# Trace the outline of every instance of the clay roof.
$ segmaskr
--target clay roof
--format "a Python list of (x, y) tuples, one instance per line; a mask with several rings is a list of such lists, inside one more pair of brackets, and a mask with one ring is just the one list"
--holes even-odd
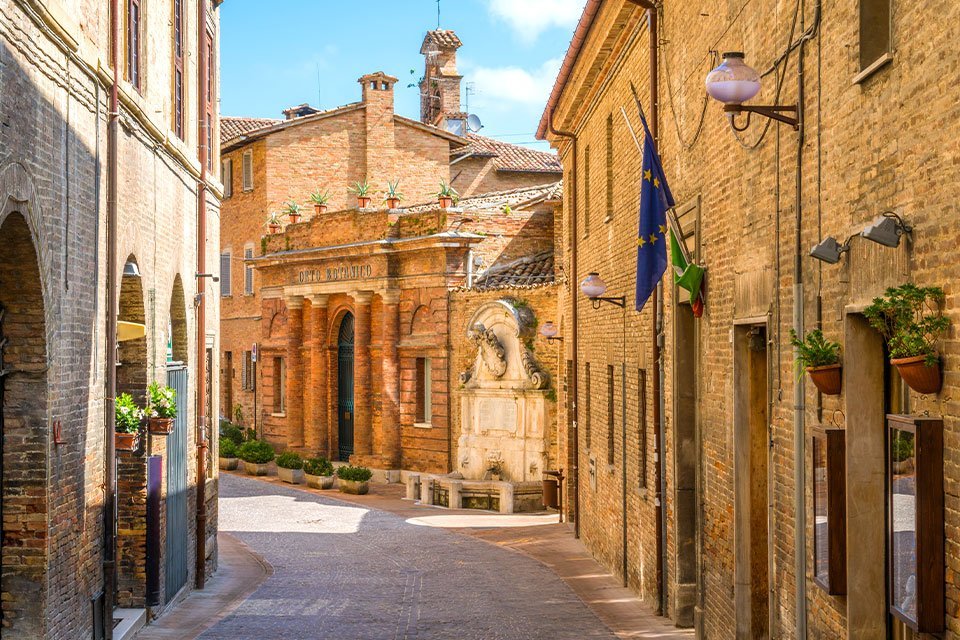
[(524, 257), (505, 264), (492, 266), (476, 279), (473, 288), (477, 290), (489, 290), (511, 288), (528, 288), (553, 284), (556, 280), (554, 268), (554, 254), (552, 250)]
[(278, 119), (221, 116), (220, 121), (220, 135), (221, 143), (231, 139), (258, 129), (271, 126), (282, 121)]
[(462, 42), (453, 30), (445, 30), (437, 29), (426, 33), (421, 49), (421, 54), (425, 54), (424, 50), (428, 42), (432, 42), (442, 48), (458, 48), (462, 46)]
[[(562, 198), (562, 182), (553, 182), (531, 187), (523, 187), (511, 190), (484, 193), (474, 195), (460, 199), (457, 204), (457, 209), (470, 210), (500, 210), (507, 205), (516, 209), (546, 201), (554, 201)], [(438, 206), (437, 201), (415, 205), (405, 208), (406, 212), (413, 213), (435, 210)]]
[(457, 150), (452, 156), (452, 160), (471, 154), (476, 156), (496, 158), (495, 162), (497, 171), (549, 173), (562, 174), (562, 167), (559, 159), (555, 154), (536, 150), (492, 139), (484, 136), (468, 133), (466, 137), (470, 143), (465, 147)]

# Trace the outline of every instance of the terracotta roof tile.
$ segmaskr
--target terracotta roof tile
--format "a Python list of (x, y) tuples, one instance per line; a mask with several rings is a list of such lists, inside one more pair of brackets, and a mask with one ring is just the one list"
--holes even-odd
[(518, 259), (506, 264), (493, 266), (484, 272), (474, 283), (474, 290), (490, 290), (510, 288), (526, 288), (549, 285), (557, 281), (554, 268), (554, 254), (552, 250)]
[(455, 159), (468, 154), (487, 157), (494, 157), (497, 170), (504, 171), (549, 173), (562, 174), (561, 162), (555, 154), (536, 150), (469, 133), (466, 137), (470, 142), (467, 146), (456, 151), (451, 158)]
[[(499, 210), (508, 205), (513, 208), (520, 208), (527, 204), (535, 204), (545, 201), (559, 200), (562, 196), (562, 182), (552, 182), (531, 187), (523, 187), (511, 190), (484, 193), (470, 196), (460, 199), (456, 205), (458, 209), (467, 210)], [(405, 210), (410, 213), (424, 212), (437, 209), (438, 203), (435, 201), (406, 207)]]
[(453, 30), (443, 30), (439, 29), (437, 30), (429, 31), (425, 36), (421, 50), (421, 54), (425, 53), (424, 49), (429, 41), (443, 48), (458, 48), (462, 46), (462, 42)]
[(220, 120), (220, 135), (221, 143), (249, 132), (276, 124), (282, 121), (278, 119), (239, 117), (223, 116)]

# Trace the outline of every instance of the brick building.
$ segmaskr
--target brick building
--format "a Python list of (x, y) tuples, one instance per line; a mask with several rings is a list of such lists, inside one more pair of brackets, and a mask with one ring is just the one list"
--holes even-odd
[[(485, 269), (503, 270), (506, 289), (514, 269), (522, 282), (553, 286), (554, 203), (559, 192), (560, 165), (555, 155), (498, 142), (469, 132), (459, 105), (460, 80), (455, 64), (459, 39), (451, 31), (432, 31), (424, 39), (425, 68), (421, 120), (412, 120), (394, 113), (394, 78), (381, 72), (361, 77), (362, 101), (322, 112), (303, 104), (285, 111), (285, 120), (224, 118), (221, 165), (227, 190), (221, 226), (222, 360), (222, 405), (234, 420), (259, 429), (271, 443), (344, 459), (348, 456), (377, 468), (447, 472), (452, 465), (458, 426), (450, 422), (459, 371), (451, 368), (449, 348), (453, 333), (465, 333), (469, 318), (452, 317), (452, 297)], [(317, 190), (330, 192), (329, 211), (288, 227), (282, 234), (264, 236), (264, 217), (291, 199), (309, 208), (308, 195)], [(378, 207), (379, 191), (371, 208), (359, 210), (347, 187), (365, 179), (377, 190), (396, 179), (413, 207), (389, 211)], [(440, 181), (451, 183), (463, 196), (455, 210), (443, 211), (435, 203)], [(538, 264), (550, 265), (533, 276), (523, 258), (548, 253)]]
[[(0, 634), (4, 639), (109, 638), (115, 606), (146, 610), (147, 618), (159, 615), (178, 594), (191, 589), (216, 567), (216, 521), (216, 472), (213, 464), (199, 481), (203, 416), (217, 413), (218, 379), (207, 376), (206, 406), (200, 406), (198, 353), (216, 354), (219, 296), (198, 298), (198, 207), (216, 218), (221, 188), (215, 178), (204, 181), (203, 151), (217, 144), (216, 78), (203, 82), (217, 66), (219, 1), (167, 0), (116, 2), (112, 22), (108, 3), (5, 0), (0, 3), (0, 387), (2, 567), (0, 574)], [(180, 414), (171, 436), (144, 436), (137, 451), (113, 453), (114, 393), (129, 392), (142, 404), (150, 381), (172, 382), (180, 391)], [(208, 224), (203, 251), (216, 260), (219, 228)], [(207, 327), (199, 337), (198, 309), (206, 311)], [(119, 318), (122, 328), (115, 343), (112, 328)]]
[[(943, 478), (923, 490), (944, 500), (944, 521), (913, 554), (942, 576), (917, 589), (919, 569), (904, 601), (887, 594), (900, 558), (890, 543), (913, 531), (886, 465), (886, 414), (899, 413), (941, 419), (944, 442), (955, 442), (960, 424), (957, 413), (956, 275), (960, 265), (948, 247), (957, 236), (957, 90), (948, 80), (960, 57), (957, 3), (938, 2), (922, 11), (887, 0), (789, 4), (766, 1), (735, 6), (666, 2), (655, 11), (659, 33), (653, 37), (645, 1), (589, 0), (539, 128), (558, 150), (565, 170), (564, 247), (556, 256), (571, 279), (560, 300), (566, 354), (561, 389), (580, 391), (560, 395), (561, 419), (579, 448), (579, 532), (591, 552), (661, 611), (704, 638), (887, 638), (952, 637), (960, 632), (957, 613), (958, 469), (955, 451), (944, 453)], [(663, 287), (663, 437), (657, 441), (652, 340), (656, 306), (636, 314), (633, 302), (641, 158), (620, 109), (643, 138), (629, 83), (633, 82), (658, 138), (687, 248), (707, 270), (706, 313), (698, 320), (668, 274)], [(862, 312), (874, 297), (903, 282), (943, 286), (952, 327), (940, 347), (945, 383), (939, 395), (909, 391), (887, 360), (882, 339), (867, 323)], [(703, 80), (720, 61), (715, 51), (739, 51), (764, 75), (756, 105), (799, 105), (800, 131), (754, 114), (749, 126), (741, 113), (733, 131), (719, 105), (706, 97)], [(843, 346), (843, 390), (840, 396), (822, 395), (795, 371), (789, 329), (819, 329)], [(824, 428), (838, 429), (846, 444), (836, 504), (847, 514), (828, 520), (815, 501), (813, 443)], [(825, 588), (818, 562), (830, 524), (846, 522), (834, 562), (846, 572), (846, 589)], [(859, 233), (889, 210), (913, 227), (895, 249), (872, 242)], [(608, 304), (596, 309), (577, 291), (577, 281), (595, 270), (608, 283), (608, 296), (625, 295), (626, 313)], [(914, 597), (932, 613), (931, 635), (917, 633), (892, 612)], [(809, 248), (832, 236), (847, 242), (837, 265), (812, 259)], [(934, 552), (938, 540), (946, 545), (945, 557)]]

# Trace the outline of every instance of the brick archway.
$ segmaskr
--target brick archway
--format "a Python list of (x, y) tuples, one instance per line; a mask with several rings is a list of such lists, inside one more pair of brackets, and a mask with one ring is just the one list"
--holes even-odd
[(14, 638), (42, 637), (46, 594), (45, 585), (48, 560), (47, 449), (49, 439), (47, 361), (45, 310), (38, 258), (28, 222), (21, 214), (15, 212), (7, 216), (0, 227), (0, 366), (0, 434), (5, 445), (0, 445), (0, 493), (2, 500), (0, 515), (3, 565), (0, 574), (3, 636), (10, 632)]

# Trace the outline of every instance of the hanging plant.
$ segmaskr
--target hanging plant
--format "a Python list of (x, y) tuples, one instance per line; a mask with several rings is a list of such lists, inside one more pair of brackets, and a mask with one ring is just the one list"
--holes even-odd
[(168, 435), (172, 431), (177, 413), (176, 400), (176, 390), (170, 387), (161, 385), (155, 381), (150, 384), (148, 391), (148, 401), (147, 412), (149, 433), (157, 435)]
[(796, 349), (796, 365), (799, 378), (804, 370), (810, 375), (811, 380), (821, 393), (828, 395), (839, 395), (842, 387), (842, 368), (840, 362), (840, 344), (825, 339), (820, 329), (816, 329), (807, 333), (802, 341), (795, 331), (791, 330), (791, 343)]
[(926, 394), (938, 393), (942, 387), (942, 377), (940, 367), (940, 356), (936, 346), (949, 328), (950, 322), (943, 314), (944, 293), (941, 287), (919, 287), (911, 282), (897, 287), (888, 289), (884, 295), (875, 299), (871, 305), (864, 310), (864, 314), (872, 327), (880, 333), (886, 341), (892, 364), (896, 366), (902, 378), (915, 392)]
[(127, 393), (122, 393), (115, 399), (115, 449), (119, 451), (134, 451), (137, 447), (145, 411), (137, 405), (131, 395)]

